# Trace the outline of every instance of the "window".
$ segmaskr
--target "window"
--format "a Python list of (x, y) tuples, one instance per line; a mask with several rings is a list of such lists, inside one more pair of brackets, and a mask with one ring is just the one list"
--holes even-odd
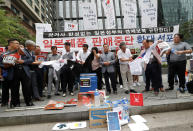
[(97, 5), (98, 9), (97, 7), (98, 13), (98, 17), (101, 17), (102, 15), (102, 11), (101, 0), (97, 0)]
[(32, 6), (33, 3), (32, 0), (26, 0), (29, 5)]
[(44, 22), (45, 18), (43, 14), (42, 13), (41, 17)]
[(70, 18), (70, 8), (71, 10), (70, 5), (70, 1), (65, 1), (66, 3), (66, 18)]
[(59, 1), (59, 17), (63, 17), (62, 18), (64, 17), (63, 12), (63, 1)]
[(39, 0), (35, 0), (35, 2), (39, 7)]
[(20, 11), (16, 9), (13, 5), (11, 5), (11, 9), (15, 14), (19, 15)]
[(23, 21), (27, 23), (29, 23), (29, 19), (25, 16), (23, 16)]
[(36, 6), (35, 8), (35, 12), (39, 15), (39, 10)]
[(42, 13), (46, 12), (45, 11), (44, 7), (42, 5), (41, 8)]
[(45, 3), (44, 0), (41, 0), (42, 5), (46, 4)]
[(76, 5), (76, 1), (72, 1), (72, 17), (75, 18), (77, 17), (77, 11), (76, 8), (77, 10)]

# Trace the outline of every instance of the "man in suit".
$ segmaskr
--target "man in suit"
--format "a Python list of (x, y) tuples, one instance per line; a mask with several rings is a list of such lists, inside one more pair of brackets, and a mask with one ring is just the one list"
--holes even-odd
[(114, 67), (115, 61), (116, 60), (115, 57), (114, 53), (110, 52), (109, 51), (109, 46), (106, 44), (103, 45), (104, 51), (105, 52), (101, 55), (100, 59), (100, 63), (102, 66), (102, 72), (104, 76), (105, 80), (106, 88), (108, 94), (111, 94), (111, 91), (109, 83), (109, 79), (110, 77), (112, 87), (113, 89), (113, 93), (116, 94), (117, 94), (116, 81), (115, 75), (115, 71)]
[(144, 65), (146, 80), (146, 86), (144, 91), (146, 92), (149, 91), (150, 85), (150, 80), (152, 83), (152, 87), (156, 96), (159, 94), (159, 90), (164, 86), (162, 86), (161, 69), (161, 57), (158, 52), (158, 50), (156, 50), (156, 45), (161, 42), (159, 40), (158, 42), (153, 44), (153, 41), (151, 40), (144, 40), (143, 43), (145, 49), (141, 51), (141, 52), (139, 56), (144, 58), (145, 60), (145, 65)]
[(32, 40), (27, 40), (25, 43), (25, 47), (23, 51), (24, 54), (21, 55), (21, 59), (17, 60), (16, 59), (16, 64), (14, 68), (14, 73), (13, 86), (11, 90), (11, 97), (12, 95), (11, 102), (11, 107), (20, 106), (19, 93), (20, 83), (21, 81), (22, 86), (22, 90), (26, 106), (33, 106), (31, 95), (31, 88), (30, 90), (31, 84), (31, 77), (30, 68), (31, 64), (35, 61), (35, 56), (34, 58), (33, 52), (32, 52), (35, 46), (35, 42), (31, 41)]

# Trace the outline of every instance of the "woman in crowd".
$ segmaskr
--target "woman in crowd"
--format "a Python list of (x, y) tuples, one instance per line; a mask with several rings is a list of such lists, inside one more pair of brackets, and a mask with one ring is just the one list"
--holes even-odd
[(91, 53), (90, 54), (87, 58), (84, 65), (85, 66), (88, 68), (89, 72), (96, 73), (97, 77), (97, 81), (98, 89), (101, 90), (102, 88), (102, 75), (100, 63), (99, 64), (100, 59), (100, 55), (98, 51), (98, 48), (97, 47), (93, 47), (91, 50)]

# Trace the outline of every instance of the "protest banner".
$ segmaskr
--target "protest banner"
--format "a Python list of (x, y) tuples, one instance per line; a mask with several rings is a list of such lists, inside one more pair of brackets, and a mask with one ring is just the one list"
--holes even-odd
[(160, 40), (164, 41), (170, 44), (173, 40), (174, 34), (178, 33), (179, 31), (179, 25), (176, 26), (164, 27), (147, 28), (123, 29), (101, 30), (96, 30), (80, 31), (60, 32), (44, 32), (43, 39), (36, 44), (40, 46), (42, 50), (42, 51), (49, 52), (50, 52), (51, 45), (52, 46), (57, 46), (59, 50), (63, 50), (65, 41), (66, 42), (70, 42), (71, 44), (71, 48), (74, 49), (82, 48), (83, 44), (88, 44), (90, 48), (95, 47), (102, 48), (103, 44), (108, 44), (110, 47), (119, 48), (119, 44), (124, 41), (128, 47), (129, 48), (137, 48), (141, 49), (142, 41), (145, 39), (151, 39), (156, 40), (154, 41)]

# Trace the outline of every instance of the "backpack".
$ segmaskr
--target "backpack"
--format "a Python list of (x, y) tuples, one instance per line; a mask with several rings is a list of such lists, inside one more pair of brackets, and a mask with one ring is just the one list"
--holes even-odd
[(193, 80), (192, 80), (188, 82), (187, 82), (186, 86), (188, 90), (189, 93), (193, 94)]

